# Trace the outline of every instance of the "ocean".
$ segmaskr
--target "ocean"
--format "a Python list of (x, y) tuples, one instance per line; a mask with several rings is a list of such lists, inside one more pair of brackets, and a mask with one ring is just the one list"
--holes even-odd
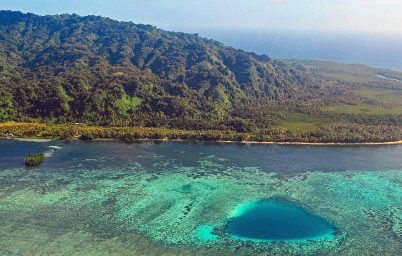
[(343, 33), (334, 33), (275, 31), (229, 30), (202, 30), (198, 32), (201, 36), (217, 40), (229, 46), (261, 54), (267, 54), (272, 57), (279, 58), (294, 58), (324, 60), (330, 60), (356, 64), (364, 64), (375, 67), (385, 68), (402, 71), (402, 35), (378, 35)]

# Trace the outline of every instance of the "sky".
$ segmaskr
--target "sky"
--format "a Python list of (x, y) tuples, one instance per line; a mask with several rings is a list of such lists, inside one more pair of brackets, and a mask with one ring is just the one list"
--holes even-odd
[(389, 33), (402, 35), (402, 0), (0, 0), (0, 9), (7, 10), (16, 10), (38, 14), (49, 14), (76, 13), (82, 15), (92, 14), (110, 17), (114, 19), (139, 23), (151, 24), (164, 29), (189, 32), (196, 32), (201, 29), (238, 29), (261, 30), (316, 31), (356, 32), (371, 33)]

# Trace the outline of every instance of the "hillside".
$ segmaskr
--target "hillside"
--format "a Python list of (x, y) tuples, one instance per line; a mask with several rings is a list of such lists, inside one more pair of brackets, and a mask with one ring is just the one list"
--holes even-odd
[(144, 118), (154, 120), (176, 118), (201, 119), (220, 119), (232, 115), (233, 111), (252, 100), (260, 99), (282, 101), (292, 98), (303, 98), (319, 89), (319, 83), (314, 78), (270, 60), (268, 56), (261, 56), (226, 47), (219, 43), (190, 34), (167, 32), (148, 25), (137, 25), (94, 16), (82, 17), (76, 15), (42, 16), (2, 11), (0, 15), (0, 39), (2, 43), (0, 49), (3, 94), (7, 94), (13, 106), (7, 118), (23, 117), (44, 118), (55, 118), (61, 121), (78, 122), (89, 122), (101, 124), (135, 123)]
[[(277, 140), (338, 140), (343, 141), (396, 139), (400, 137), (402, 109), (397, 92), (402, 92), (401, 74), (387, 70), (381, 70), (363, 66), (324, 62), (293, 60), (278, 60), (225, 46), (218, 42), (200, 37), (196, 34), (168, 32), (149, 25), (139, 25), (129, 22), (120, 22), (97, 16), (81, 17), (77, 15), (40, 16), (0, 10), (0, 121), (21, 121), (55, 123), (82, 123), (105, 126), (161, 127), (197, 130), (223, 130), (256, 134)], [(368, 135), (360, 131), (363, 125), (372, 126)]]

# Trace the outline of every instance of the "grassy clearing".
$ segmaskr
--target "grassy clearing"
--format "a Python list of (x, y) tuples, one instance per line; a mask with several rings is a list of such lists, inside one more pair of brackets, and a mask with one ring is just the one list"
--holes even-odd
[(274, 126), (274, 128), (281, 129), (285, 129), (287, 130), (291, 133), (295, 134), (303, 132), (308, 132), (316, 130), (316, 129), (324, 126), (329, 123), (329, 121), (318, 116), (296, 113), (288, 113), (284, 115), (284, 116), (278, 123), (278, 124)]
[[(288, 59), (280, 59), (295, 68), (302, 67), (308, 71), (325, 79), (346, 83), (350, 86), (356, 87), (360, 86), (371, 87), (369, 86), (382, 87), (387, 87), (402, 88), (402, 77), (402, 73), (386, 69), (375, 68), (359, 64), (349, 64), (337, 62), (312, 60)], [(394, 81), (378, 77), (378, 75), (401, 80), (401, 81)]]
[(402, 90), (373, 89), (358, 89), (354, 90), (354, 94), (361, 98), (360, 102), (352, 105), (346, 104), (330, 106), (326, 106), (321, 109), (323, 113), (340, 114), (369, 115), (374, 116), (383, 116), (398, 115), (402, 115)]
[(325, 78), (333, 80), (338, 80), (346, 82), (355, 83), (366, 83), (380, 80), (380, 78), (376, 77), (377, 71), (380, 70), (364, 65), (350, 64), (328, 61), (305, 60), (293, 59), (285, 59), (284, 61), (289, 64), (296, 66), (297, 65), (302, 65), (306, 69), (311, 72), (319, 75)]

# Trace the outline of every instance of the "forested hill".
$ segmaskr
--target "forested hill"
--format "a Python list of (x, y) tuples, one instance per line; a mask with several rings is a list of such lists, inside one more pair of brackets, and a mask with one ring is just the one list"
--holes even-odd
[[(120, 22), (97, 16), (81, 17), (77, 15), (40, 16), (9, 11), (0, 11), (0, 122), (11, 121), (67, 124), (82, 123), (98, 126), (111, 126), (160, 127), (200, 131), (211, 131), (212, 138), (233, 138), (223, 134), (234, 132), (241, 134), (240, 139), (271, 140), (279, 141), (340, 142), (392, 141), (402, 139), (402, 74), (395, 71), (371, 68), (363, 65), (352, 65), (330, 62), (294, 60), (277, 60), (225, 46), (218, 42), (202, 38), (195, 34), (168, 32), (149, 25), (139, 25), (129, 22)], [(2, 134), (17, 132), (8, 128)]]
[(253, 125), (261, 119), (269, 118), (269, 114), (259, 114), (261, 104), (285, 103), (291, 100), (305, 100), (319, 94), (321, 83), (318, 79), (296, 68), (289, 68), (281, 62), (271, 60), (267, 55), (259, 55), (227, 47), (218, 42), (202, 38), (195, 34), (168, 32), (149, 25), (139, 25), (129, 22), (120, 22), (97, 16), (82, 17), (77, 15), (40, 16), (10, 11), (0, 11), (0, 120), (25, 120), (31, 118), (59, 122), (83, 122), (101, 125), (188, 126), (200, 126), (195, 128), (213, 128), (231, 122), (241, 126)]

